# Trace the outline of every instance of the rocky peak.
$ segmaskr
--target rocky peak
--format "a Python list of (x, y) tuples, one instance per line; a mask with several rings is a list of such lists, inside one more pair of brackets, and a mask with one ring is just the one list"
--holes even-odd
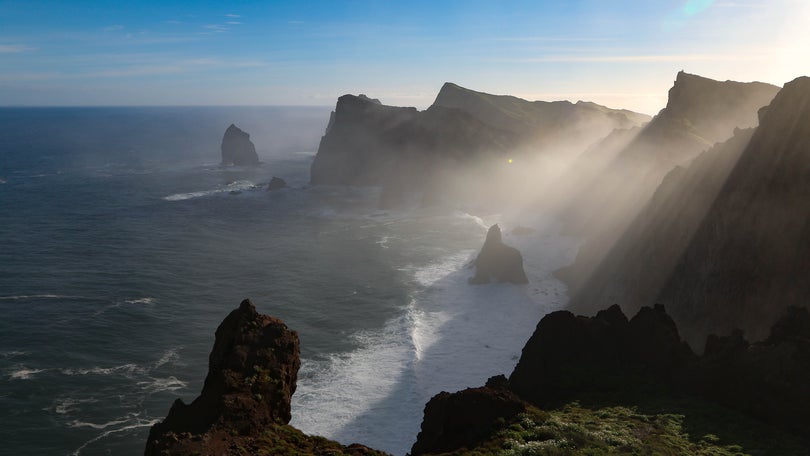
[(179, 399), (173, 404), (165, 420), (151, 427), (145, 454), (159, 454), (180, 447), (182, 441), (211, 432), (232, 432), (239, 435), (255, 435), (260, 433), (264, 427), (274, 424), (287, 424), (291, 418), (290, 401), (296, 386), (297, 373), (300, 366), (298, 335), (278, 319), (258, 313), (250, 300), (246, 299), (226, 317), (216, 330), (214, 347), (209, 357), (209, 370), (200, 396), (188, 405)]
[(522, 256), (518, 250), (503, 243), (500, 227), (496, 224), (489, 228), (484, 245), (475, 261), (476, 275), (468, 281), (472, 284), (482, 284), (489, 283), (492, 278), (499, 282), (508, 282), (516, 284), (524, 284), (529, 282), (523, 269), (523, 261)]

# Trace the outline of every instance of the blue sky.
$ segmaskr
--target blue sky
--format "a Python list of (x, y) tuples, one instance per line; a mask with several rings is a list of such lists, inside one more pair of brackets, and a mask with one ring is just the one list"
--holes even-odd
[(388, 104), (428, 107), (444, 81), (452, 81), (472, 89), (544, 100), (581, 99), (655, 114), (665, 103), (667, 91), (679, 69), (717, 79), (759, 80), (780, 85), (800, 75), (810, 74), (810, 2), (796, 0), (564, 1), (312, 1), (308, 2), (252, 1), (202, 2), (176, 1), (0, 1), (0, 105), (241, 105), (246, 104), (331, 105), (343, 93), (366, 93)]

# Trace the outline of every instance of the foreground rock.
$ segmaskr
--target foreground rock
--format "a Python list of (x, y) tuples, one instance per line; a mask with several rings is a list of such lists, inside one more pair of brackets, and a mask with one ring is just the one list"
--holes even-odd
[(254, 145), (250, 139), (250, 135), (243, 131), (232, 123), (227, 129), (224, 134), (221, 146), (222, 162), (223, 165), (237, 165), (241, 166), (256, 165), (260, 162)]
[(483, 284), (488, 283), (493, 279), (499, 282), (509, 282), (515, 284), (525, 284), (529, 282), (523, 269), (523, 261), (522, 256), (518, 250), (503, 243), (500, 227), (496, 223), (488, 231), (485, 243), (475, 261), (476, 275), (468, 280), (470, 284)]
[[(545, 316), (524, 348), (520, 359), (508, 381), (488, 382), (487, 386), (451, 394), (443, 392), (433, 398), (425, 409), (422, 431), (413, 449), (413, 454), (430, 454), (492, 446), (490, 439), (504, 438), (524, 411), (538, 413), (534, 407), (552, 410), (575, 401), (584, 401), (595, 408), (625, 403), (656, 410), (664, 417), (688, 403), (690, 412), (702, 414), (693, 418), (717, 412), (720, 403), (720, 414), (734, 420), (744, 435), (752, 417), (766, 422), (760, 430), (766, 434), (783, 433), (799, 440), (806, 439), (810, 418), (806, 413), (810, 404), (810, 314), (806, 309), (792, 308), (773, 326), (770, 337), (762, 343), (749, 344), (739, 331), (729, 337), (710, 337), (703, 357), (696, 356), (681, 338), (675, 325), (662, 306), (644, 307), (630, 321), (616, 304), (592, 317), (575, 316), (567, 311), (554, 312)], [(783, 453), (760, 447), (758, 454), (807, 454), (794, 451)], [(695, 454), (687, 450), (665, 454)], [(731, 427), (732, 423), (725, 422), (719, 428)], [(594, 454), (584, 451), (563, 454)]]
[(165, 420), (153, 426), (150, 431), (145, 451), (145, 455), (240, 454), (258, 454), (262, 451), (269, 451), (273, 454), (381, 454), (362, 446), (345, 447), (335, 442), (307, 436), (286, 424), (291, 420), (290, 399), (295, 390), (298, 370), (300, 366), (298, 335), (278, 319), (259, 314), (250, 300), (244, 300), (238, 309), (231, 312), (216, 330), (214, 346), (209, 358), (209, 370), (200, 396), (188, 405), (179, 399), (173, 404)]

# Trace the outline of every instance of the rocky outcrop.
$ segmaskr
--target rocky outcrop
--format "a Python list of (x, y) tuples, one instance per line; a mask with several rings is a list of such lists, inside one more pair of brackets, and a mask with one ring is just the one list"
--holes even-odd
[(273, 176), (266, 189), (268, 191), (274, 191), (279, 190), (286, 187), (287, 185), (285, 180), (281, 178), (274, 176)]
[[(588, 238), (585, 244), (581, 247), (574, 264), (559, 271), (557, 275), (567, 283), (570, 293), (575, 295), (585, 289), (585, 284), (638, 214), (649, 201), (667, 173), (677, 166), (685, 166), (702, 152), (718, 142), (728, 140), (737, 128), (756, 127), (758, 120), (757, 111), (772, 100), (780, 88), (768, 84), (719, 81), (679, 72), (669, 94), (667, 106), (620, 150), (615, 151), (616, 138), (611, 138), (612, 143), (595, 146), (572, 167), (575, 173), (563, 177), (568, 180), (587, 183), (572, 192), (575, 196), (562, 202), (559, 207), (570, 231)], [(602, 164), (595, 168), (590, 163)], [(600, 155), (607, 155), (608, 162)]]
[(232, 123), (226, 130), (224, 134), (221, 146), (222, 162), (223, 165), (237, 165), (242, 166), (251, 165), (255, 165), (259, 163), (258, 156), (254, 145), (250, 139), (250, 135), (243, 131)]
[(566, 311), (553, 312), (542, 319), (524, 348), (520, 359), (509, 380), (511, 389), (522, 398), (541, 406), (554, 406), (588, 392), (621, 391), (630, 385), (651, 380), (666, 383), (681, 383), (683, 374), (693, 364), (694, 356), (688, 346), (681, 341), (674, 323), (661, 306), (644, 308), (629, 322), (618, 306), (614, 305), (591, 318), (578, 316)]
[(412, 456), (433, 453), (441, 453), (464, 448), (472, 448), (496, 429), (498, 423), (511, 419), (526, 410), (526, 404), (509, 390), (505, 377), (500, 376), (489, 379), (485, 387), (478, 388), (469, 388), (456, 393), (441, 392), (432, 398), (425, 407), (424, 419), (421, 426), (421, 430), (411, 451)]
[(719, 404), (770, 423), (774, 428), (805, 437), (810, 421), (806, 411), (810, 405), (810, 311), (791, 307), (774, 326), (768, 340), (750, 345), (739, 330), (729, 337), (710, 337), (703, 357), (696, 356), (679, 335), (676, 325), (661, 306), (643, 307), (630, 321), (616, 304), (592, 317), (576, 316), (567, 311), (554, 312), (545, 316), (524, 348), (520, 359), (509, 380), (493, 378), (483, 388), (472, 388), (453, 394), (442, 392), (426, 405), (422, 429), (412, 454), (435, 454), (456, 451), (470, 451), (523, 411), (538, 406), (548, 409), (577, 400), (613, 404), (616, 399), (632, 397), (642, 401), (645, 394), (664, 395), (708, 404)]
[(278, 319), (258, 313), (252, 303), (246, 299), (226, 317), (216, 330), (214, 347), (209, 357), (209, 368), (201, 394), (190, 405), (176, 399), (165, 419), (151, 428), (145, 451), (145, 455), (242, 454), (260, 454), (260, 448), (284, 448), (286, 454), (381, 454), (362, 446), (345, 447), (325, 439), (314, 439), (287, 425), (291, 418), (290, 399), (295, 390), (297, 375), (300, 364), (298, 335)]
[(470, 284), (485, 284), (494, 279), (498, 282), (509, 282), (515, 284), (524, 284), (529, 282), (523, 269), (523, 258), (518, 250), (503, 243), (500, 227), (496, 223), (488, 231), (484, 245), (474, 262), (476, 270), (476, 275), (468, 280)]

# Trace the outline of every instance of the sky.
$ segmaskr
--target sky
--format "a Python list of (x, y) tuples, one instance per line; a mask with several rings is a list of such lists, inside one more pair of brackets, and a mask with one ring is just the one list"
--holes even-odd
[(653, 114), (664, 107), (668, 90), (680, 70), (720, 80), (761, 81), (781, 85), (801, 75), (810, 75), (810, 4), (805, 0), (509, 1), (505, 0), (319, 1), (83, 1), (0, 1), (0, 106), (169, 105), (333, 105), (339, 95), (364, 93), (387, 104), (427, 108), (445, 81), (488, 93), (513, 95), (532, 100), (582, 100)]

